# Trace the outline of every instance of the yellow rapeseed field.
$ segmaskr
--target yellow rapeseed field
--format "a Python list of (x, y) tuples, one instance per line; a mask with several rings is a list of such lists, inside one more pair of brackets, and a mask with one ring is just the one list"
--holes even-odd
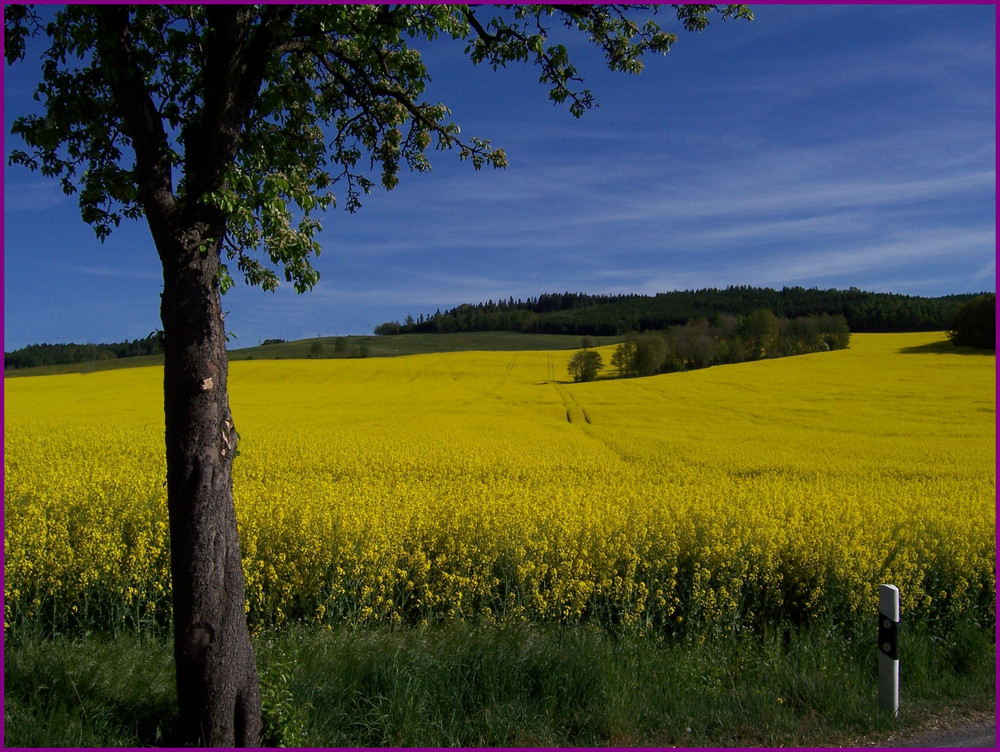
[[(702, 634), (757, 629), (769, 623), (870, 621), (879, 583), (899, 585), (906, 618), (931, 622), (969, 613), (988, 625), (995, 621), (995, 358), (942, 353), (922, 346), (944, 339), (938, 334), (853, 335), (850, 349), (641, 379), (568, 383), (568, 352), (475, 352), (358, 360), (252, 361), (231, 363), (231, 402), (241, 440), (234, 472), (251, 623), (256, 627), (296, 620), (319, 623), (410, 623), (436, 619), (586, 621), (631, 630)], [(57, 626), (162, 623), (170, 611), (160, 368), (5, 380), (4, 453), (5, 630), (33, 620)]]

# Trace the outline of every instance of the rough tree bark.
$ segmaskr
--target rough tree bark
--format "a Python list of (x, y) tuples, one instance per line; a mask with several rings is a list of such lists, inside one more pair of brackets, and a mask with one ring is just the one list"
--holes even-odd
[(178, 237), (157, 239), (165, 278), (160, 312), (164, 329), (164, 409), (174, 617), (174, 646), (182, 732), (186, 740), (210, 746), (258, 746), (262, 728), (258, 675), (246, 622), (243, 573), (232, 489), (232, 465), (238, 438), (229, 406), (227, 390), (228, 365), (223, 315), (215, 278), (219, 263), (218, 248), (200, 249), (201, 233), (191, 229)]
[(182, 739), (189, 744), (215, 746), (257, 746), (261, 741), (262, 717), (258, 674), (246, 621), (244, 580), (232, 488), (232, 465), (238, 439), (228, 401), (228, 360), (218, 281), (226, 219), (200, 203), (199, 196), (218, 187), (238, 148), (240, 131), (260, 84), (269, 37), (261, 33), (251, 54), (242, 54), (255, 10), (248, 6), (213, 6), (205, 11), (212, 21), (206, 52), (202, 116), (184, 127), (186, 201), (175, 195), (167, 133), (146, 87), (144, 74), (131, 34), (128, 8), (108, 5), (97, 12), (102, 29), (97, 46), (107, 80), (136, 156), (137, 191), (164, 271), (161, 316), (164, 334), (164, 409), (176, 677)]

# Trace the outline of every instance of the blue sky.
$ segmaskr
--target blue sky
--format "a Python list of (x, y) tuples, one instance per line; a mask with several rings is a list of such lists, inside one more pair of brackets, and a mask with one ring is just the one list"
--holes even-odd
[[(651, 57), (639, 77), (609, 73), (582, 37), (569, 37), (568, 46), (600, 106), (578, 120), (548, 100), (532, 66), (474, 67), (451, 41), (427, 45), (424, 56), (432, 78), (425, 97), (449, 105), (464, 135), (488, 138), (506, 150), (511, 165), (504, 171), (475, 171), (453, 153), (433, 153), (430, 174), (403, 174), (395, 191), (376, 190), (356, 215), (331, 210), (323, 220), (320, 285), (303, 296), (284, 285), (272, 294), (238, 284), (223, 300), (236, 348), (267, 339), (370, 333), (376, 324), (470, 302), (534, 296), (546, 292), (637, 293), (738, 285), (868, 289), (929, 296), (995, 289), (996, 126), (996, 26), (994, 5), (754, 6), (754, 23), (715, 20), (703, 33), (684, 33), (666, 57)], [(4, 348), (8, 351), (36, 342), (113, 341), (142, 337), (158, 327), (159, 266), (144, 223), (127, 223), (102, 245), (57, 184), (20, 167), (4, 168)], [(5, 69), (5, 132), (15, 116), (32, 105), (33, 65)], [(4, 154), (20, 144), (7, 135)]]

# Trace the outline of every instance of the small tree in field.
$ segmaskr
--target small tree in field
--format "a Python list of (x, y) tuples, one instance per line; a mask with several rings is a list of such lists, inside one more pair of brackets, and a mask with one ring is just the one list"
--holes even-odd
[(603, 358), (597, 350), (583, 349), (575, 353), (571, 358), (568, 365), (568, 372), (576, 382), (582, 382), (591, 381), (595, 379), (603, 367)]
[[(29, 36), (44, 32), (49, 37), (36, 94), (45, 114), (20, 116), (11, 128), (29, 147), (11, 152), (8, 160), (60, 180), (65, 193), (77, 193), (82, 218), (104, 240), (123, 219), (146, 219), (163, 269), (161, 316), (164, 334), (164, 406), (175, 660), (181, 726), (189, 744), (257, 745), (262, 727), (258, 676), (246, 622), (244, 585), (232, 490), (232, 464), (238, 438), (228, 400), (226, 337), (220, 295), (233, 285), (233, 265), (247, 283), (272, 291), (282, 278), (302, 293), (319, 281), (310, 259), (319, 253), (317, 213), (334, 205), (336, 186), (343, 206), (353, 213), (378, 180), (386, 190), (398, 184), (400, 167), (429, 171), (428, 148), (453, 149), (476, 168), (507, 166), (506, 154), (481, 138), (463, 139), (446, 106), (421, 99), (429, 75), (416, 48), (441, 36), (464, 40), (470, 60), (497, 68), (519, 60), (536, 64), (551, 98), (579, 118), (593, 103), (563, 45), (548, 40), (554, 23), (581, 32), (603, 52), (610, 70), (638, 73), (644, 52), (665, 53), (678, 38), (651, 19), (633, 19), (651, 6), (519, 5), (503, 8), (460, 5), (69, 5), (44, 27), (28, 5), (4, 5), (5, 55), (8, 65), (24, 59)], [(703, 30), (714, 11), (727, 18), (753, 18), (746, 6), (677, 5), (673, 13), (684, 30)]]

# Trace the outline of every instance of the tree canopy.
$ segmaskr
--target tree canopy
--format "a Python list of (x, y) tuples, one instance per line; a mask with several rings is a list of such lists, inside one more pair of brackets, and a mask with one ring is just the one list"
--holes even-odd
[[(602, 50), (610, 70), (639, 73), (645, 52), (666, 53), (678, 38), (651, 18), (634, 21), (637, 13), (657, 14), (657, 6), (604, 6), (330, 5), (245, 6), (192, 5), (66, 6), (44, 30), (52, 41), (42, 60), (43, 79), (35, 95), (46, 104), (46, 114), (18, 117), (12, 129), (30, 148), (11, 152), (9, 160), (59, 179), (66, 194), (78, 194), (81, 216), (103, 240), (123, 218), (149, 217), (151, 207), (198, 222), (200, 212), (225, 214), (225, 234), (217, 240), (248, 283), (272, 291), (282, 276), (300, 292), (313, 288), (319, 277), (310, 260), (320, 252), (318, 213), (338, 203), (353, 213), (378, 181), (389, 190), (398, 183), (401, 166), (420, 172), (430, 169), (428, 149), (455, 150), (476, 168), (507, 165), (506, 153), (481, 137), (463, 138), (446, 105), (421, 99), (429, 74), (414, 43), (443, 37), (464, 41), (472, 62), (498, 68), (514, 62), (534, 62), (551, 101), (565, 103), (576, 118), (595, 103), (565, 47), (548, 39), (555, 24), (579, 30)], [(8, 64), (23, 57), (27, 36), (42, 25), (28, 5), (5, 7), (5, 53)], [(702, 30), (715, 10), (724, 18), (753, 18), (747, 6), (677, 5), (674, 14), (686, 31)], [(218, 269), (218, 283), (223, 292), (234, 283), (227, 264)]]
[(575, 353), (570, 359), (567, 368), (568, 372), (576, 382), (585, 382), (594, 380), (597, 376), (603, 367), (603, 359), (598, 351), (590, 349), (581, 349)]

